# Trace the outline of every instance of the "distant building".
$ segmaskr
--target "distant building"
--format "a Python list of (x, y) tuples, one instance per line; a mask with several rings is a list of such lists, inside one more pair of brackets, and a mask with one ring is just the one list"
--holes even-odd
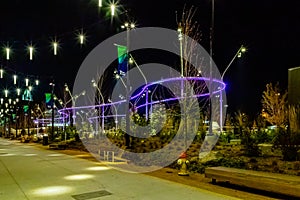
[(288, 103), (293, 105), (300, 104), (300, 67), (294, 67), (296, 68), (292, 68), (288, 69)]

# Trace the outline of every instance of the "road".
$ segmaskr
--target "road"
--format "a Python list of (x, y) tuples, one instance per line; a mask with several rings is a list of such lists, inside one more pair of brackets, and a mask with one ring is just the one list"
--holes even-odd
[(58, 153), (56, 151), (39, 148), (36, 146), (0, 138), (0, 200), (41, 200), (45, 199), (66, 200), (93, 200), (97, 199), (102, 200), (151, 200), (155, 199), (166, 200), (172, 199), (173, 200), (189, 200), (204, 199), (208, 200), (233, 199), (238, 199), (215, 193), (201, 189), (177, 183), (142, 174), (128, 173), (115, 170), (107, 167), (100, 163), (74, 156)]

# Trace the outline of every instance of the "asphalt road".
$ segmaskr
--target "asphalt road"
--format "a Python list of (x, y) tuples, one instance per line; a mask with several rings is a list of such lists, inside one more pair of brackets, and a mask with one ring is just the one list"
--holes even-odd
[(133, 199), (140, 200), (154, 200), (152, 199), (167, 200), (188, 200), (207, 199), (205, 200), (236, 199), (235, 198), (193, 187), (142, 174), (127, 173), (108, 168), (99, 162), (95, 162), (74, 156), (58, 153), (54, 151), (40, 148), (35, 146), (0, 138), (0, 200), (41, 200), (45, 199), (66, 200), (93, 200), (97, 199), (102, 200), (129, 200)]

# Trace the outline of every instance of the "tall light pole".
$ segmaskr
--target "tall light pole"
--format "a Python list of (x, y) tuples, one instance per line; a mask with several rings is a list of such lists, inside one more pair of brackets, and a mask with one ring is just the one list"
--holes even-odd
[[(102, 130), (103, 134), (105, 132), (104, 125), (104, 113), (105, 115), (104, 111), (105, 113), (104, 105), (105, 103), (104, 98), (100, 89), (97, 84), (95, 80), (94, 79), (90, 82), (92, 82), (93, 88), (94, 86), (97, 90), (102, 100), (101, 113), (101, 122)], [(99, 107), (101, 105), (100, 100), (98, 100)], [(97, 123), (96, 126), (98, 126)]]
[[(221, 79), (223, 83), (223, 79), (225, 74), (233, 62), (237, 57), (241, 57), (243, 53), (247, 52), (246, 51), (246, 49), (242, 44), (241, 46), (236, 53), (230, 62), (225, 69), (221, 76)], [(222, 91), (220, 91), (220, 133), (224, 132), (223, 131), (223, 98)]]
[(117, 132), (118, 126), (118, 114), (116, 106), (109, 98), (108, 101), (108, 102), (112, 103), (109, 105), (113, 106), (113, 107), (115, 111), (115, 118), (116, 116), (115, 121), (115, 128)]
[(51, 132), (51, 141), (55, 140), (54, 139), (54, 89), (55, 85), (53, 80), (50, 84), (51, 88), (52, 88), (51, 91), (51, 106), (52, 116), (51, 123), (52, 121)]
[(72, 113), (73, 123), (71, 124), (75, 124), (76, 113), (75, 110), (75, 105), (77, 98), (81, 97), (79, 96), (84, 96), (85, 94), (85, 90), (83, 91), (78, 95), (73, 96), (69, 89), (67, 85), (65, 83), (65, 91), (66, 91), (68, 92), (70, 97), (71, 97), (72, 103)]
[(212, 134), (212, 101), (212, 94), (213, 96), (212, 87), (212, 75), (213, 55), (213, 49), (214, 31), (214, 9), (215, 5), (214, 4), (214, 0), (212, 0), (211, 9), (211, 19), (210, 36), (210, 71), (209, 90), (210, 106), (209, 105), (210, 112), (210, 116), (209, 129), (208, 133), (211, 134)]
[[(126, 117), (125, 115), (126, 121), (126, 126), (125, 141), (125, 145), (127, 148), (131, 148), (130, 135), (129, 135), (131, 131), (130, 128), (130, 118), (128, 109), (126, 109)], [(126, 43), (127, 49), (127, 53), (126, 51), (127, 56), (129, 55), (130, 43), (130, 30), (135, 28), (135, 24), (126, 22), (121, 28), (127, 29), (126, 30), (127, 36)], [(130, 100), (129, 94), (130, 86), (130, 79), (128, 71), (129, 71), (129, 64), (127, 60), (126, 65), (126, 86), (127, 84), (126, 91), (126, 102), (128, 102), (128, 107)]]
[[(143, 72), (139, 66), (136, 62), (132, 55), (130, 54), (129, 53), (130, 58), (129, 56), (129, 63), (131, 64), (135, 64), (135, 66), (136, 66), (143, 77), (146, 87), (148, 84), (148, 82), (146, 77)], [(145, 103), (146, 101), (145, 106), (145, 114), (146, 120), (147, 122), (149, 118), (148, 101), (149, 88), (147, 86), (146, 88), (146, 92)]]
[[(184, 70), (183, 53), (183, 38), (184, 40), (183, 32), (183, 28), (181, 23), (180, 22), (177, 30), (178, 34), (178, 38), (180, 45), (180, 61), (181, 75), (180, 73), (181, 79), (181, 99), (185, 98), (184, 99), (184, 109), (186, 109), (187, 104), (186, 99), (185, 82), (184, 78), (186, 75), (185, 68)], [(184, 114), (183, 119), (184, 117), (184, 124), (183, 128), (184, 138), (184, 148), (188, 147), (187, 146), (187, 119), (185, 111), (183, 114)]]

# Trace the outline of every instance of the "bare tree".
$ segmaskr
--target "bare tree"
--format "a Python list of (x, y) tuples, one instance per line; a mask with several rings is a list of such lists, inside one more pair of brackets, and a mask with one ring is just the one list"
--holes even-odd
[(234, 114), (234, 116), (235, 126), (239, 128), (240, 134), (244, 131), (247, 130), (249, 130), (249, 121), (248, 116), (244, 113), (240, 111), (239, 111)]
[(283, 127), (283, 129), (286, 125), (287, 119), (287, 91), (282, 92), (279, 86), (279, 83), (275, 84), (270, 83), (266, 85), (266, 89), (263, 93), (262, 100), (262, 115), (270, 124), (275, 125), (278, 127)]

